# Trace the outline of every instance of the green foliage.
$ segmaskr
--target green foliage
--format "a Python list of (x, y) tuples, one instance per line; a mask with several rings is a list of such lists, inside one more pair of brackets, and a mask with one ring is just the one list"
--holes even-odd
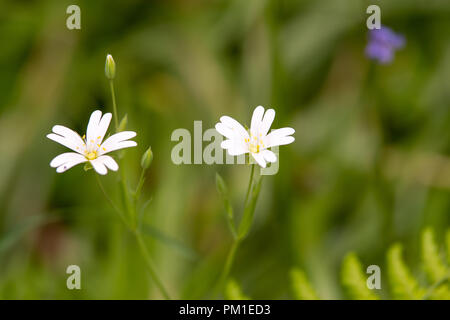
[(404, 262), (402, 255), (402, 246), (399, 244), (394, 244), (388, 251), (387, 255), (387, 259), (388, 275), (392, 293), (393, 298), (402, 300), (409, 299), (415, 300), (420, 299), (424, 296), (425, 290), (419, 286), (418, 282), (417, 282)]
[(228, 190), (227, 186), (224, 180), (219, 173), (216, 173), (216, 187), (218, 192), (222, 198), (223, 203), (227, 216), (227, 221), (229, 228), (231, 232), (236, 239), (237, 235), (235, 228), (234, 215), (233, 208), (229, 199)]
[(341, 280), (343, 285), (346, 290), (348, 295), (351, 299), (360, 300), (378, 300), (379, 298), (373, 291), (368, 288), (366, 283), (367, 279), (367, 274), (363, 271), (363, 267), (360, 261), (355, 253), (349, 253), (344, 259), (342, 264), (341, 275)]
[[(249, 231), (252, 224), (255, 211), (256, 204), (258, 199), (261, 187), (262, 175), (255, 183), (253, 187), (250, 195), (249, 202), (245, 205), (243, 216), (238, 229), (238, 236), (240, 240), (246, 237)], [(252, 169), (254, 171), (254, 164)]]
[(450, 290), (448, 284), (447, 285), (450, 270), (443, 262), (439, 254), (439, 249), (435, 241), (434, 237), (434, 233), (431, 228), (426, 228), (422, 234), (422, 256), (424, 264), (424, 268), (428, 277), (429, 281), (434, 285), (429, 293), (429, 297), (432, 299), (450, 299)]
[[(421, 240), (422, 252), (422, 257), (424, 268), (429, 279), (428, 287), (421, 286), (407, 266), (402, 255), (402, 245), (398, 243), (391, 246), (387, 253), (387, 271), (391, 296), (392, 298), (402, 300), (436, 299), (445, 300), (450, 300), (449, 280), (450, 268), (444, 264), (439, 254), (439, 250), (434, 238), (434, 233), (432, 229), (428, 228), (423, 231)], [(367, 282), (368, 276), (365, 272), (362, 264), (356, 254), (352, 252), (347, 254), (342, 263), (341, 274), (341, 282), (349, 298), (357, 300), (374, 300), (381, 298), (367, 287)], [(291, 280), (295, 299), (318, 299), (318, 296), (308, 281), (304, 272), (299, 269), (293, 269), (291, 272)], [(448, 251), (449, 245), (450, 229), (446, 234), (446, 246)]]
[(422, 234), (422, 256), (425, 270), (430, 281), (433, 283), (438, 281), (445, 277), (447, 273), (447, 269), (439, 255), (439, 251), (434, 239), (434, 233), (430, 228), (426, 228)]
[(227, 283), (225, 289), (225, 298), (228, 300), (250, 300), (250, 298), (243, 293), (241, 288), (239, 285), (234, 279), (230, 279)]
[(450, 228), (446, 233), (446, 241), (447, 257), (447, 262), (450, 266)]
[(292, 290), (294, 295), (294, 298), (300, 300), (316, 300), (320, 299), (310, 284), (304, 272), (297, 268), (291, 270), (290, 274)]

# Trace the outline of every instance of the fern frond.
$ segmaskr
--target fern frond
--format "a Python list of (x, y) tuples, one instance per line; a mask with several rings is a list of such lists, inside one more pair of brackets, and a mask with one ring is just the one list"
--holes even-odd
[(231, 279), (227, 282), (225, 289), (225, 298), (228, 300), (250, 300), (250, 298), (243, 293), (240, 286), (239, 285), (235, 280)]
[(426, 273), (431, 283), (433, 283), (438, 281), (445, 277), (447, 273), (447, 269), (439, 255), (439, 251), (434, 239), (434, 234), (431, 228), (426, 228), (422, 234), (422, 257)]
[(363, 271), (363, 266), (358, 258), (355, 253), (349, 253), (344, 259), (342, 264), (341, 275), (341, 280), (344, 287), (347, 293), (351, 299), (360, 300), (377, 300), (380, 298), (373, 292), (367, 286), (367, 275)]
[(439, 249), (434, 238), (434, 231), (430, 228), (426, 228), (422, 234), (422, 257), (424, 265), (424, 268), (431, 283), (433, 283), (424, 298), (427, 299), (450, 300), (450, 288), (448, 284), (450, 270), (444, 263), (439, 254)]
[(425, 293), (425, 290), (419, 286), (419, 285), (408, 269), (403, 260), (402, 253), (402, 246), (399, 244), (394, 244), (388, 251), (387, 255), (388, 275), (389, 280), (391, 287), (393, 298), (403, 300), (417, 300), (422, 299)]
[(318, 296), (310, 284), (304, 272), (297, 268), (291, 269), (290, 275), (293, 293), (296, 300), (319, 300)]

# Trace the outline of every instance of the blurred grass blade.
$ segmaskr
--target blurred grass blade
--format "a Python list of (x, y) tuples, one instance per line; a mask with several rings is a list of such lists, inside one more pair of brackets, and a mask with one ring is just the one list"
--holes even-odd
[(0, 240), (0, 258), (4, 254), (18, 242), (19, 242), (21, 238), (25, 236), (29, 231), (36, 229), (46, 224), (56, 221), (56, 219), (46, 217), (39, 215), (35, 216), (32, 216), (22, 223), (14, 227), (9, 231), (8, 230)]
[(150, 236), (164, 244), (175, 249), (183, 256), (191, 260), (194, 260), (198, 258), (198, 254), (192, 249), (185, 245), (180, 241), (169, 236), (154, 227), (147, 224), (142, 224), (141, 230), (144, 234)]
[(318, 296), (312, 287), (303, 271), (297, 268), (293, 268), (290, 273), (291, 282), (294, 298), (298, 300), (319, 300)]
[(367, 286), (367, 274), (364, 273), (362, 264), (355, 253), (349, 253), (344, 259), (342, 264), (341, 277), (342, 283), (347, 293), (351, 299), (360, 300), (377, 300), (380, 298), (370, 290)]

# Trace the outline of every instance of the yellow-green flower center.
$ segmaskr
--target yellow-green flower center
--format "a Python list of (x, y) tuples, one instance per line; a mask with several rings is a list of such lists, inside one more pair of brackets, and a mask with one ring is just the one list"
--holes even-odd
[(250, 138), (248, 139), (244, 139), (244, 140), (247, 144), (250, 152), (253, 153), (258, 153), (265, 147), (263, 142), (262, 139), (262, 134), (259, 134), (259, 137), (255, 136), (250, 133)]
[(97, 153), (96, 151), (92, 151), (90, 152), (86, 152), (86, 158), (89, 160), (93, 160), (97, 158)]

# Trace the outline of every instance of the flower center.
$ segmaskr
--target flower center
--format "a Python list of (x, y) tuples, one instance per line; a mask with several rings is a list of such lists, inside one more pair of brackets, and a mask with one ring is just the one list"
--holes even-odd
[(258, 153), (264, 148), (264, 144), (262, 140), (262, 136), (260, 133), (259, 137), (257, 136), (255, 136), (250, 133), (250, 137), (249, 139), (245, 139), (245, 141), (247, 144), (250, 152), (253, 153)]
[(89, 160), (93, 160), (97, 158), (97, 153), (96, 151), (92, 151), (90, 152), (86, 152), (86, 158)]

